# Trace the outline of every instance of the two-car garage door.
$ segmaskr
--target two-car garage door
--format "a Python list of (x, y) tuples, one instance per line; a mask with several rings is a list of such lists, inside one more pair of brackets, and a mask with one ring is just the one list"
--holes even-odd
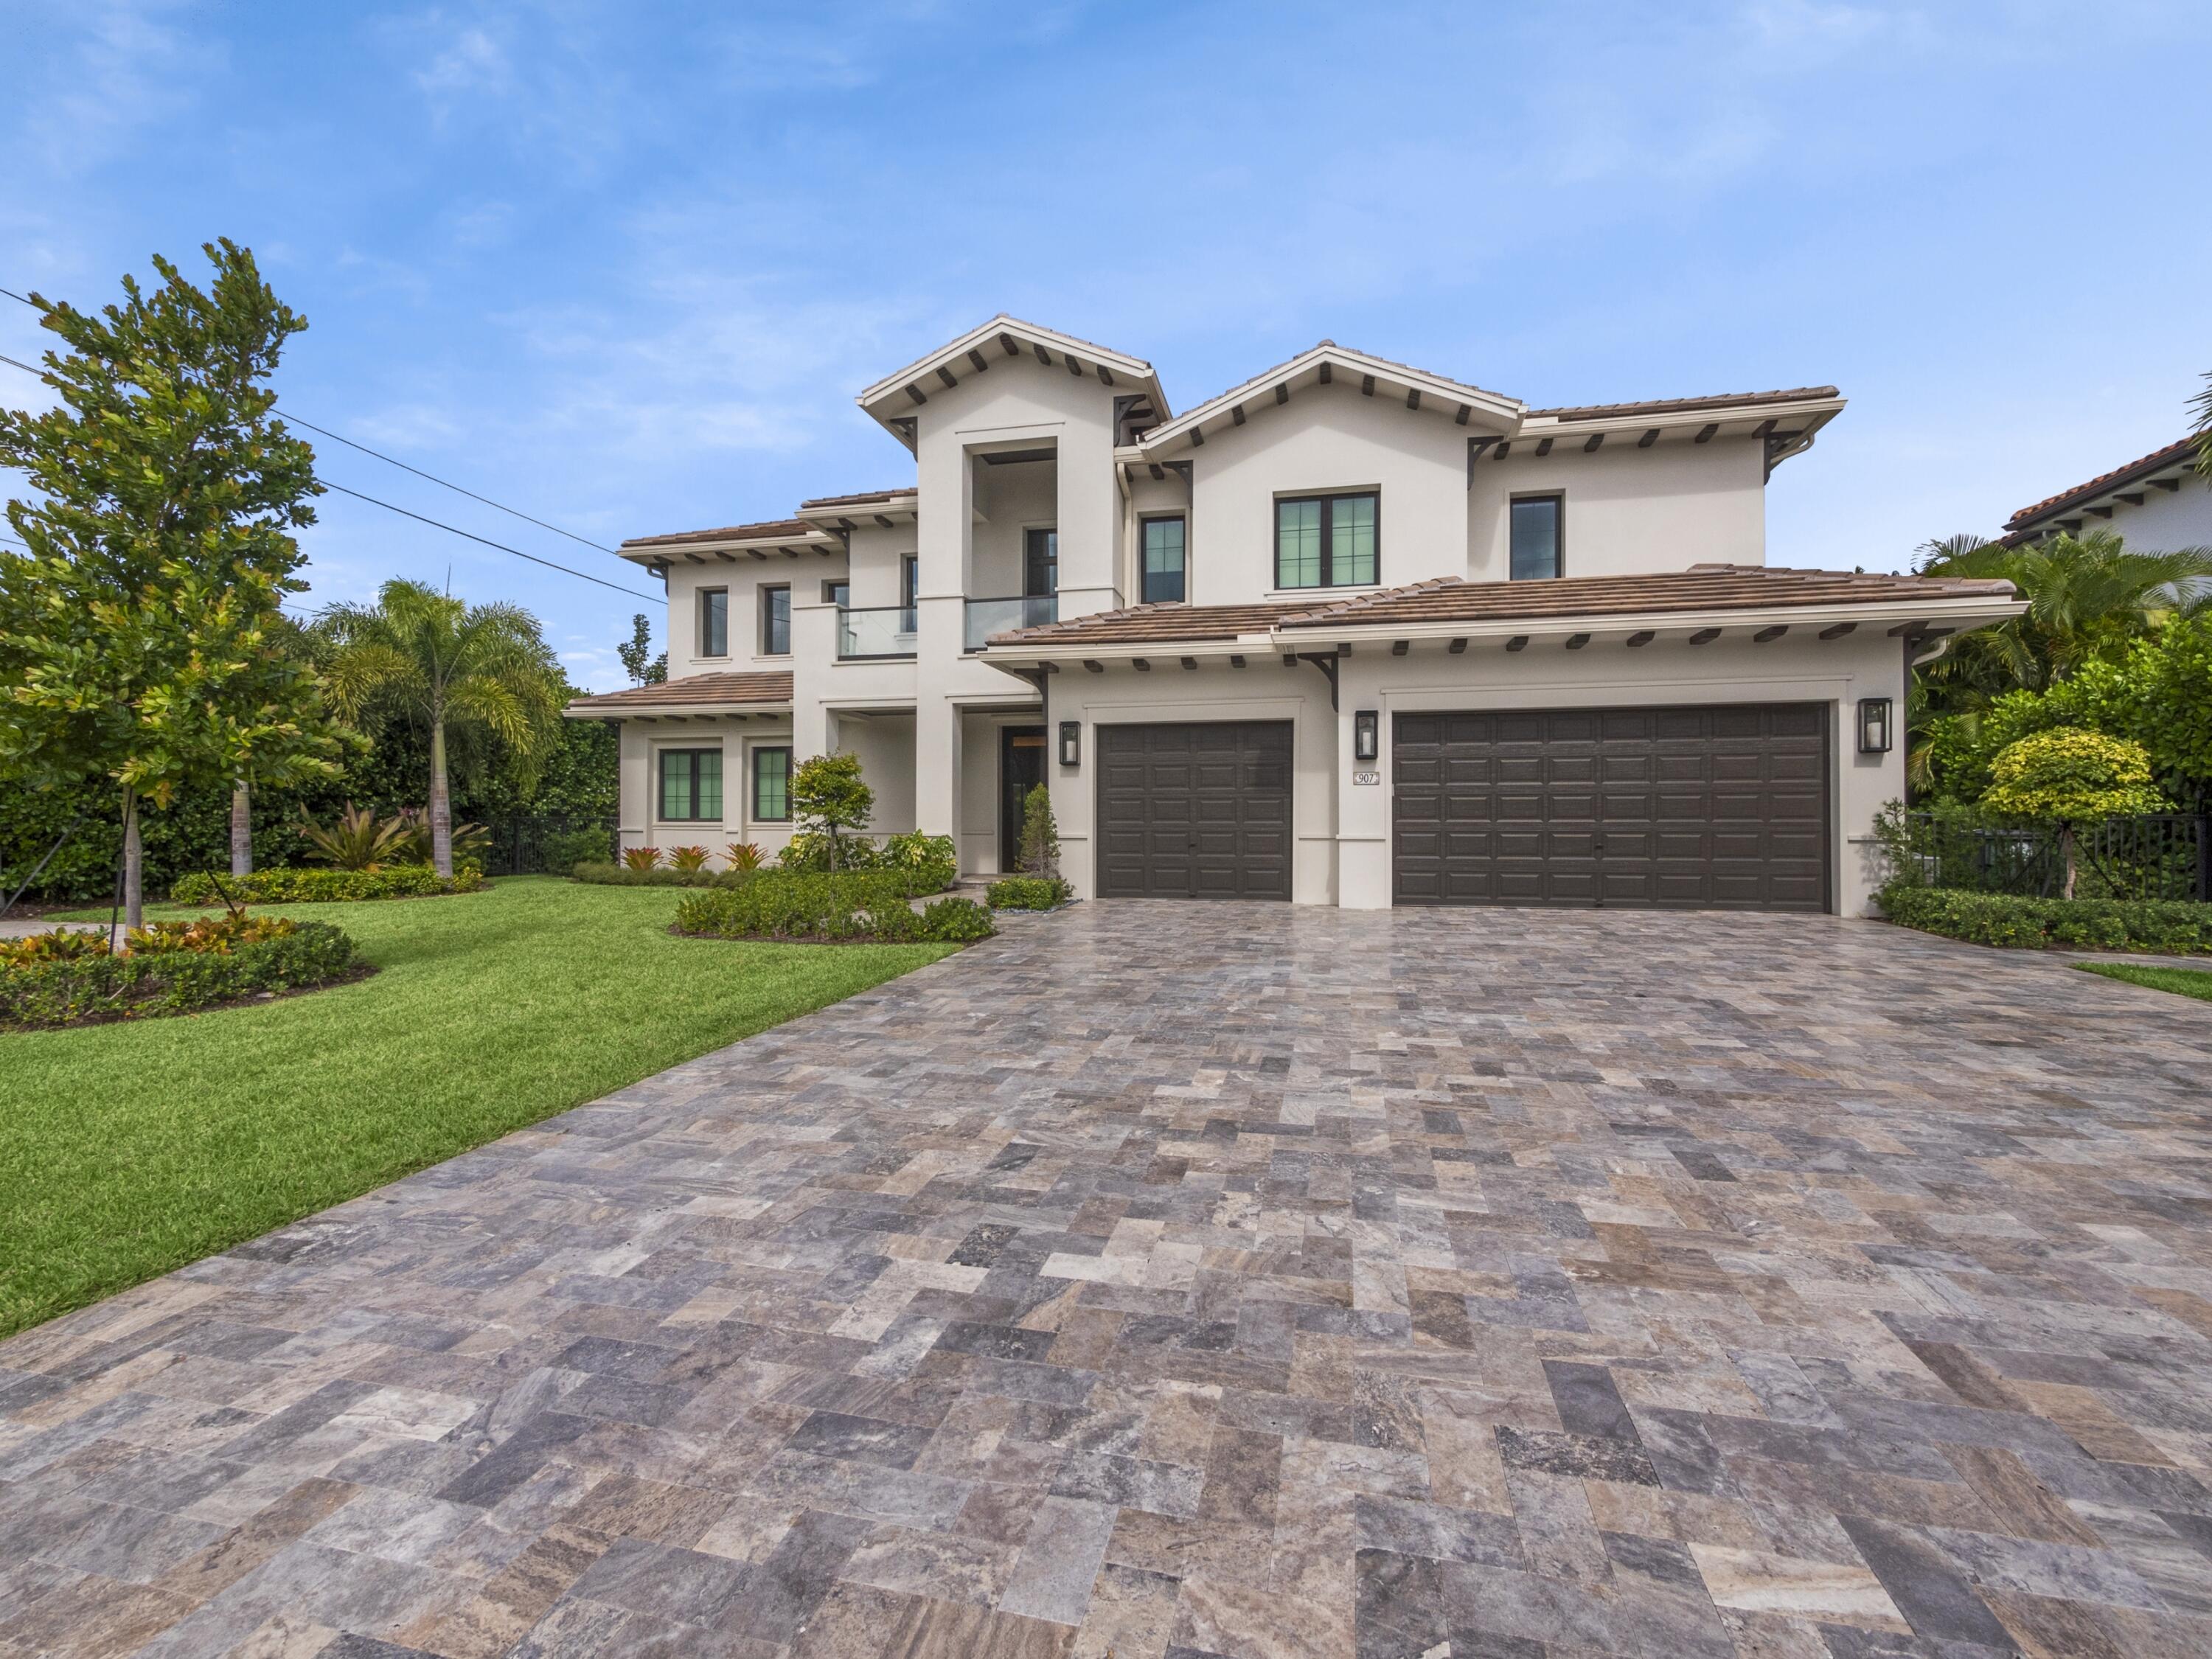
[(1828, 709), (1820, 704), (1411, 714), (1398, 715), (1394, 733), (1393, 890), (1398, 904), (1475, 904), (1823, 910), (1828, 903)]

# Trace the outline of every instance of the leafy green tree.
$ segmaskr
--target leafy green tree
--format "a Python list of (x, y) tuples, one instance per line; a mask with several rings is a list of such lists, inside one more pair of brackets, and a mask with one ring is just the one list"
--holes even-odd
[(634, 615), (632, 638), (617, 647), (617, 654), (632, 682), (638, 684), (663, 684), (667, 678), (667, 656), (665, 651), (656, 655), (651, 653), (649, 618), (643, 612)]
[(845, 751), (811, 757), (793, 769), (787, 793), (792, 811), (811, 833), (826, 830), (830, 836), (830, 867), (833, 872), (840, 867), (840, 830), (866, 828), (875, 804), (872, 791), (863, 781), (859, 757)]
[(2112, 817), (2158, 811), (2167, 805), (2151, 785), (2151, 761), (2141, 744), (2078, 728), (2061, 727), (2026, 737), (2007, 746), (1991, 763), (1992, 785), (1981, 799), (1985, 808), (2006, 817), (2057, 824), (2065, 866), (2063, 896), (2074, 897), (2076, 878), (2075, 826)]
[(0, 550), (0, 776), (16, 787), (80, 793), (118, 785), (124, 896), (131, 924), (143, 921), (144, 803), (166, 808), (188, 786), (229, 787), (240, 780), (295, 781), (331, 770), (337, 742), (307, 666), (271, 646), (303, 556), (291, 532), (313, 522), (313, 451), (273, 416), (270, 379), (287, 339), (307, 326), (264, 283), (250, 252), (226, 240), (205, 246), (215, 278), (203, 289), (156, 255), (162, 285), (149, 294), (126, 275), (122, 301), (93, 316), (33, 293), (30, 299), (63, 347), (45, 353), (42, 377), (58, 401), (43, 412), (0, 410), (0, 463), (25, 471), (40, 499), (9, 503), (9, 522), (27, 551)]
[(567, 684), (533, 616), (520, 607), (498, 603), (473, 605), (416, 582), (398, 578), (385, 583), (374, 606), (334, 605), (318, 623), (331, 646), (325, 677), (333, 704), (350, 720), (381, 708), (399, 712), (428, 735), (428, 799), (434, 864), (441, 876), (453, 874), (453, 822), (447, 761), (448, 732), (454, 727), (479, 728), (506, 745), (520, 771), (527, 777), (556, 741)]
[(1018, 854), (1019, 867), (1024, 872), (1055, 879), (1059, 877), (1060, 844), (1048, 786), (1039, 782), (1025, 793)]

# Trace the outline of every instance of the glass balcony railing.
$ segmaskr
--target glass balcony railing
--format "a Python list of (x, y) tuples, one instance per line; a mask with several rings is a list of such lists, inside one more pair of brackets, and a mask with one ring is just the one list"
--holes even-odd
[(964, 649), (971, 651), (981, 649), (993, 635), (1014, 629), (1046, 624), (1057, 620), (1057, 595), (1045, 595), (968, 599), (965, 603)]
[(839, 607), (838, 657), (841, 660), (913, 658), (916, 653), (917, 612), (914, 606), (860, 608)]

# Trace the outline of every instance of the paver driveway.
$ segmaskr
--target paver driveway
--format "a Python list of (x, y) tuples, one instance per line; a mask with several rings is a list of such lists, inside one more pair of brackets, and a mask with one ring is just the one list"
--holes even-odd
[(1374, 1656), (2039, 1654), (2143, 1659), (2212, 1650), (2212, 1009), (2028, 960), (1822, 918), (1473, 912), (1382, 915), (1121, 903), (1085, 905), (0, 1346), (0, 1642), (26, 1652), (610, 1653), (939, 1656)]

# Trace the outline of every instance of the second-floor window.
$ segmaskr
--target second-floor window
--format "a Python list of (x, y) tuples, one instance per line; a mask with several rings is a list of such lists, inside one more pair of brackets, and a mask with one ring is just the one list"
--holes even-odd
[(680, 822), (719, 822), (722, 815), (722, 750), (718, 749), (672, 749), (660, 750), (660, 820)]
[(1186, 598), (1186, 520), (1181, 516), (1146, 518), (1142, 522), (1143, 564), (1140, 592), (1142, 602), (1181, 601)]
[(1277, 502), (1277, 587), (1283, 589), (1376, 584), (1378, 580), (1378, 495), (1372, 491), (1279, 499)]
[(849, 605), (849, 580), (843, 579), (835, 579), (823, 581), (822, 587), (823, 599), (825, 603), (842, 607)]
[(764, 586), (760, 589), (760, 651), (764, 655), (782, 655), (790, 653), (791, 599), (788, 586)]
[(1057, 592), (1057, 528), (1037, 527), (1026, 530), (1024, 539), (1024, 596), (1039, 597)]
[(918, 590), (918, 556), (910, 554), (903, 556), (901, 562), (900, 594), (901, 608), (911, 611), (916, 606)]
[(698, 654), (703, 657), (723, 657), (728, 655), (728, 591), (725, 588), (702, 589), (698, 595)]
[(1562, 574), (1562, 538), (1563, 498), (1556, 495), (1515, 499), (1510, 503), (1510, 576), (1515, 580), (1551, 579)]

